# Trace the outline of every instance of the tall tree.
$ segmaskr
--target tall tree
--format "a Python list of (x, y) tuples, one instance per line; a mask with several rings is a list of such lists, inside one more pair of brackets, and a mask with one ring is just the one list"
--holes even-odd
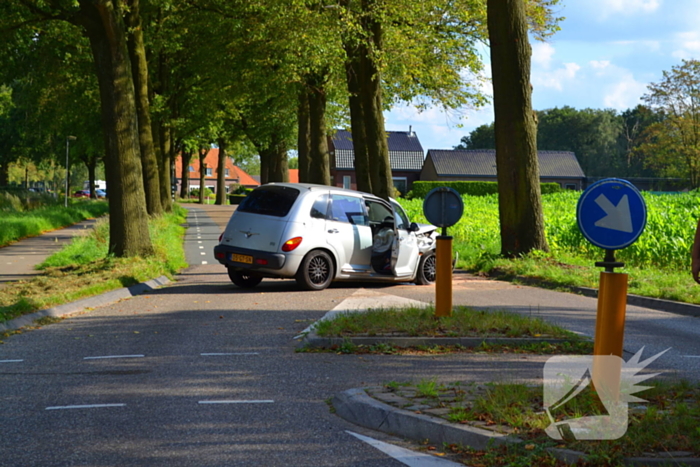
[(661, 121), (650, 126), (648, 130), (649, 142), (644, 145), (655, 154), (653, 162), (666, 176), (689, 178), (692, 187), (696, 188), (700, 186), (700, 60), (683, 60), (681, 65), (672, 67), (671, 71), (664, 71), (662, 81), (648, 85), (649, 92), (642, 99), (653, 109), (663, 113), (664, 117)]
[(499, 187), (499, 210), (501, 237), (501, 255), (512, 257), (536, 249), (548, 251), (542, 211), (537, 152), (535, 115), (531, 106), (530, 59), (531, 55), (525, 6), (524, 0), (487, 0), (487, 12), (494, 99), (497, 174)]

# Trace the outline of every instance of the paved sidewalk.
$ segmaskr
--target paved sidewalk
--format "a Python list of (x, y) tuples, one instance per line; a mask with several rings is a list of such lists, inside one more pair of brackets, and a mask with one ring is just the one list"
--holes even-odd
[(68, 227), (45, 233), (35, 237), (26, 238), (5, 247), (0, 248), (0, 288), (7, 283), (29, 279), (42, 273), (34, 268), (52, 254), (58, 251), (77, 235), (83, 235), (95, 225), (97, 219), (89, 219)]

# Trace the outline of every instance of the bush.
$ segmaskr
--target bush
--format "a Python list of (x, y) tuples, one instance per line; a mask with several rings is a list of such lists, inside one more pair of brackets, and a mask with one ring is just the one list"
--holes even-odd
[[(464, 181), (417, 181), (412, 184), (412, 189), (406, 196), (408, 199), (423, 198), (433, 189), (439, 187), (449, 187), (454, 189), (459, 193), (463, 195), (480, 196), (486, 196), (498, 193), (498, 182)], [(556, 183), (540, 183), (542, 194), (549, 194), (559, 192), (564, 190)]]

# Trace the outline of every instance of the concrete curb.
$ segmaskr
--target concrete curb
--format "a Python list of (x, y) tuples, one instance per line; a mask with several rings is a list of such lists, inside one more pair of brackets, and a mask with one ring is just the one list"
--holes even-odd
[(328, 348), (342, 345), (349, 341), (356, 345), (371, 346), (381, 344), (390, 344), (399, 347), (411, 347), (435, 345), (452, 346), (460, 346), (468, 348), (478, 347), (483, 344), (494, 345), (515, 345), (545, 343), (558, 344), (570, 341), (563, 339), (529, 338), (510, 338), (446, 337), (405, 337), (399, 336), (377, 337), (321, 337), (312, 331), (300, 340), (298, 347), (305, 348)]
[[(627, 299), (627, 305), (638, 306), (656, 310), (694, 317), (700, 317), (700, 306), (698, 305), (661, 299), (628, 294)], [(598, 294), (598, 289), (581, 287), (572, 288), (573, 291), (585, 296), (597, 298)]]
[(0, 323), (0, 332), (19, 329), (23, 327), (33, 325), (34, 321), (47, 316), (54, 317), (65, 317), (82, 311), (86, 308), (93, 308), (114, 303), (120, 300), (132, 297), (153, 290), (171, 282), (165, 275), (158, 278), (132, 286), (119, 289), (58, 306), (22, 316), (4, 323)]
[[(480, 450), (488, 449), (490, 443), (500, 444), (521, 443), (522, 440), (514, 436), (500, 434), (479, 428), (453, 424), (441, 419), (396, 408), (372, 398), (361, 388), (354, 388), (333, 396), (332, 405), (337, 415), (349, 422), (363, 427), (420, 442), (427, 440), (434, 444), (460, 444)], [(636, 457), (626, 459), (623, 464), (633, 466), (677, 466), (700, 467), (700, 458), (650, 458)], [(584, 453), (567, 449), (551, 448), (548, 450), (560, 460), (568, 464), (574, 464), (586, 458)]]

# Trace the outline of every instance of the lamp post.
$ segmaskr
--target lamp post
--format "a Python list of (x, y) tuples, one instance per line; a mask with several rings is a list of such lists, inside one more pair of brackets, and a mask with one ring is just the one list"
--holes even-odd
[(70, 141), (75, 141), (77, 138), (74, 136), (66, 136), (66, 168), (65, 187), (65, 191), (64, 206), (67, 207), (68, 205), (69, 179), (69, 159)]

